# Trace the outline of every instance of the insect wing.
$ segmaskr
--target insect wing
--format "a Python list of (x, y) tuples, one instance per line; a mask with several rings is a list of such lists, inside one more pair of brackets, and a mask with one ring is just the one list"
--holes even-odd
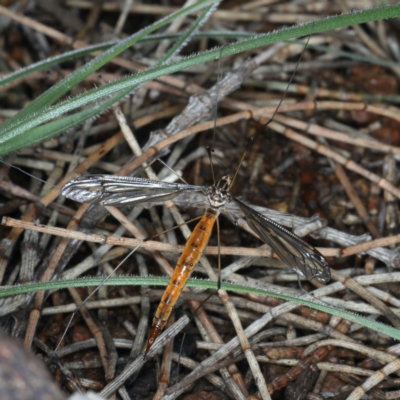
[(234, 202), (238, 205), (243, 212), (250, 227), (277, 253), (281, 260), (296, 271), (299, 275), (304, 277), (309, 280), (314, 278), (324, 283), (328, 282), (331, 278), (329, 265), (326, 260), (316, 249), (305, 242), (297, 236), (263, 215), (259, 213), (235, 197)]
[(117, 206), (133, 205), (146, 202), (153, 202), (171, 199), (183, 192), (203, 192), (205, 188), (197, 186), (159, 181), (136, 177), (131, 177), (107, 175), (87, 175), (67, 182), (62, 188), (61, 193), (68, 198), (83, 203), (88, 203), (99, 204), (105, 206)]

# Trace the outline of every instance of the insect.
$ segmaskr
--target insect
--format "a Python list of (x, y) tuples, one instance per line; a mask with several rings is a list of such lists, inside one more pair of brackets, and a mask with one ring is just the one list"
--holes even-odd
[(209, 187), (159, 181), (136, 177), (130, 177), (107, 175), (88, 175), (69, 181), (62, 189), (62, 194), (70, 199), (80, 202), (88, 202), (105, 206), (117, 206), (134, 205), (171, 199), (182, 193), (197, 193), (203, 195), (209, 204), (204, 214), (192, 232), (180, 257), (156, 312), (145, 351), (146, 355), (164, 327), (181, 292), (206, 247), (213, 227), (225, 204), (233, 202), (238, 206), (243, 213), (249, 225), (259, 237), (275, 251), (281, 259), (299, 275), (310, 280), (314, 278), (324, 283), (330, 281), (330, 271), (328, 262), (316, 249), (305, 242), (297, 236), (257, 211), (239, 199), (231, 195), (231, 188), (240, 165), (234, 174), (224, 176), (217, 182)]
[[(68, 198), (80, 202), (97, 204), (105, 206), (121, 206), (169, 200), (183, 193), (197, 193), (202, 195), (206, 198), (208, 205), (203, 216), (199, 221), (192, 232), (178, 261), (155, 314), (144, 354), (146, 355), (166, 324), (183, 288), (206, 247), (214, 225), (220, 213), (227, 203), (234, 202), (243, 213), (251, 229), (268, 245), (277, 253), (279, 257), (299, 275), (309, 280), (316, 279), (324, 283), (330, 281), (330, 271), (329, 264), (320, 252), (280, 225), (257, 211), (239, 199), (232, 196), (231, 189), (248, 149), (255, 138), (251, 138), (234, 173), (226, 175), (209, 187), (166, 182), (137, 177), (130, 177), (107, 175), (89, 175), (72, 180), (64, 185), (61, 193)], [(285, 92), (271, 118), (263, 127), (262, 130), (271, 122), (280, 107), (285, 96)], [(293, 74), (288, 84), (288, 88), (293, 78)]]

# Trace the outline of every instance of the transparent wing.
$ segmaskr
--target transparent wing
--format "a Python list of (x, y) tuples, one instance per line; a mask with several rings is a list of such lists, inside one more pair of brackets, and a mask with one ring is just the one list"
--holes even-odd
[(62, 188), (61, 193), (68, 198), (83, 203), (88, 203), (99, 204), (105, 206), (117, 206), (133, 205), (146, 202), (153, 202), (171, 199), (183, 192), (203, 192), (206, 188), (184, 184), (172, 183), (136, 177), (132, 177), (108, 175), (87, 175), (67, 182)]
[(326, 260), (316, 249), (305, 242), (297, 236), (263, 215), (259, 213), (247, 205), (237, 198), (233, 198), (234, 202), (238, 205), (243, 212), (250, 227), (277, 253), (281, 260), (296, 271), (299, 275), (304, 277), (309, 280), (314, 278), (324, 283), (328, 282), (331, 276), (329, 264)]

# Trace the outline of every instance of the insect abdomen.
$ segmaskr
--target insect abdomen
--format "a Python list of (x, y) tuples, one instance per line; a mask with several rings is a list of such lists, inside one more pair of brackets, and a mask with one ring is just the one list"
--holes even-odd
[(196, 226), (188, 240), (184, 249), (178, 261), (172, 276), (161, 300), (155, 315), (147, 344), (145, 354), (147, 353), (158, 336), (164, 327), (181, 292), (189, 277), (193, 269), (198, 262), (206, 246), (214, 224), (219, 214), (219, 210), (208, 208), (205, 213)]

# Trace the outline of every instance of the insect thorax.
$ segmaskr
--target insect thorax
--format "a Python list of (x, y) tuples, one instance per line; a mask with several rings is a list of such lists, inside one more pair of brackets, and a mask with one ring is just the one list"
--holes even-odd
[(232, 197), (230, 192), (230, 188), (232, 181), (232, 175), (226, 175), (219, 180), (215, 185), (208, 187), (206, 195), (210, 204), (214, 208), (219, 208), (223, 206), (228, 202), (232, 201)]

